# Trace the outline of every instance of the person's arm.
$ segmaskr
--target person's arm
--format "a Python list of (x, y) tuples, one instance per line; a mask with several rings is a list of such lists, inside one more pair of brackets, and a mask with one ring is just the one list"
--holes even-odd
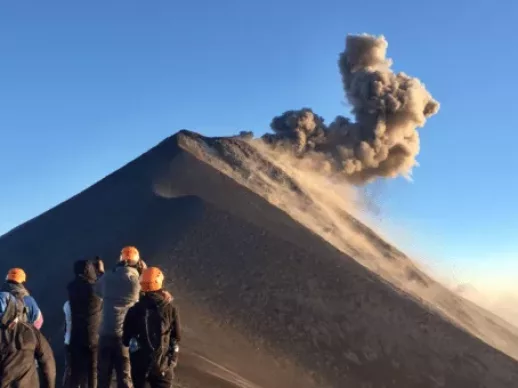
[(71, 332), (72, 326), (72, 321), (70, 304), (68, 300), (65, 303), (63, 308), (65, 316), (65, 345), (69, 345), (70, 343)]
[(137, 318), (135, 313), (136, 309), (136, 306), (132, 306), (128, 311), (125, 317), (123, 325), (123, 338), (122, 338), (124, 346), (128, 347), (129, 345), (130, 340), (136, 336), (135, 327), (136, 318)]
[(24, 297), (24, 302), (27, 308), (28, 321), (36, 328), (40, 330), (43, 324), (43, 316), (41, 311), (35, 299), (31, 296)]
[(174, 306), (173, 309), (173, 315), (174, 319), (173, 326), (173, 335), (174, 339), (178, 344), (181, 340), (181, 330), (180, 317), (178, 309), (178, 307)]
[(98, 256), (97, 255), (95, 259), (95, 263), (97, 278), (100, 278), (105, 272), (104, 263), (102, 259)]
[(139, 280), (139, 277), (136, 275), (132, 275), (130, 276), (131, 286), (131, 293), (128, 300), (129, 306), (130, 307), (134, 305), (139, 301), (141, 288)]
[(170, 357), (171, 366), (174, 368), (177, 366), (179, 353), (179, 344), (181, 337), (181, 332), (179, 314), (177, 308), (171, 304), (172, 308), (172, 315), (173, 320), (171, 324), (171, 328), (169, 348), (168, 352)]
[(148, 267), (144, 260), (140, 259), (138, 262), (136, 267), (138, 272), (140, 276), (144, 270)]
[(104, 286), (105, 274), (102, 274), (97, 280), (94, 285), (94, 292), (98, 297), (103, 298), (104, 298), (103, 291), (104, 293)]
[(41, 371), (41, 386), (47, 388), (55, 388), (56, 380), (56, 366), (54, 356), (51, 348), (47, 340), (39, 330), (34, 330), (37, 340), (37, 344), (35, 354), (36, 359), (38, 364)]
[(36, 329), (40, 330), (42, 326), (44, 321), (43, 316), (40, 309), (39, 311), (38, 309), (38, 313), (36, 319), (35, 319), (33, 324)]

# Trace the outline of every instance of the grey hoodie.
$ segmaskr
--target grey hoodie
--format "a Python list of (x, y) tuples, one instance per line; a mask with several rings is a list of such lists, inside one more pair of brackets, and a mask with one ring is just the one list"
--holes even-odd
[(125, 266), (118, 266), (112, 271), (107, 272), (99, 278), (95, 286), (95, 291), (103, 300), (102, 319), (99, 336), (113, 336), (122, 337), (123, 331), (123, 324), (125, 316), (129, 308), (133, 306), (139, 299), (140, 288), (139, 279), (139, 273), (136, 268)]

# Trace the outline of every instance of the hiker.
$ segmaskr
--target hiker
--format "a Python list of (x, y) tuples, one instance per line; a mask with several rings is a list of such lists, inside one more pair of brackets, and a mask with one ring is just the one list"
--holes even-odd
[(13, 268), (8, 271), (5, 282), (0, 290), (1, 291), (7, 292), (13, 295), (17, 298), (22, 301), (25, 307), (25, 312), (27, 316), (27, 321), (32, 324), (38, 329), (41, 329), (43, 322), (43, 316), (39, 307), (35, 300), (26, 288), (24, 284), (27, 278), (26, 274), (22, 268)]
[(140, 278), (141, 294), (139, 301), (129, 309), (124, 322), (123, 331), (123, 342), (125, 346), (129, 346), (130, 354), (132, 380), (135, 388), (145, 388), (147, 383), (152, 388), (168, 388), (173, 386), (174, 374), (174, 369), (177, 363), (179, 347), (178, 345), (181, 337), (179, 314), (177, 309), (173, 304), (173, 298), (163, 287), (164, 275), (158, 267), (151, 267), (144, 270)]
[(129, 354), (129, 350), (122, 342), (123, 327), (124, 319), (129, 308), (133, 306), (139, 299), (140, 288), (139, 279), (140, 274), (139, 269), (144, 268), (145, 264), (140, 258), (139, 251), (133, 246), (122, 248), (119, 262), (113, 270), (104, 273), (97, 282), (95, 288), (97, 295), (103, 300), (102, 315), (102, 321), (100, 329), (98, 364), (98, 388), (109, 388), (113, 370), (116, 371), (118, 388), (124, 388), (132, 387)]
[[(40, 331), (31, 324), (25, 321), (24, 306), (23, 302), (8, 292), (0, 292), (0, 388), (8, 388), (12, 387), (23, 388), (32, 388), (36, 387), (55, 388), (56, 368), (53, 352), (47, 340)], [(38, 377), (37, 365), (41, 372), (41, 378)]]
[(94, 289), (97, 278), (97, 262), (89, 260), (79, 260), (74, 263), (74, 270), (75, 278), (67, 285), (68, 297), (68, 307), (64, 305), (65, 318), (69, 323), (67, 329), (69, 333), (68, 346), (68, 376), (71, 387), (92, 388), (97, 387), (97, 367), (99, 332), (102, 308), (102, 299), (96, 294)]

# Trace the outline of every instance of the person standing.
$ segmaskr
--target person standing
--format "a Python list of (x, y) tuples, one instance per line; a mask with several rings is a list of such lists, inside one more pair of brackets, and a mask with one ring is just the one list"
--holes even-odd
[(65, 317), (70, 314), (68, 327), (70, 335), (68, 347), (69, 365), (69, 379), (71, 387), (92, 388), (97, 387), (97, 370), (99, 331), (102, 308), (102, 300), (96, 293), (94, 289), (97, 278), (97, 267), (96, 262), (89, 260), (79, 260), (74, 263), (74, 271), (75, 277), (67, 286), (69, 307), (64, 306)]
[[(47, 340), (42, 333), (31, 324), (25, 321), (23, 302), (8, 292), (0, 292), (0, 388), (32, 388), (36, 387), (55, 388), (56, 374), (56, 367), (53, 352)], [(41, 378), (38, 377), (37, 365), (41, 372)]]
[(123, 344), (122, 340), (124, 319), (129, 308), (133, 306), (139, 299), (140, 288), (139, 279), (140, 274), (139, 270), (145, 266), (140, 257), (139, 251), (134, 246), (129, 246), (122, 249), (119, 262), (113, 270), (104, 273), (97, 282), (95, 288), (97, 295), (103, 300), (102, 315), (102, 321), (100, 329), (98, 364), (98, 388), (109, 388), (113, 369), (116, 373), (118, 388), (132, 388), (129, 348)]
[(30, 294), (25, 285), (27, 278), (27, 276), (24, 270), (20, 268), (13, 268), (8, 271), (5, 282), (0, 290), (11, 294), (24, 303), (25, 311), (26, 321), (34, 325), (37, 329), (41, 329), (43, 322), (43, 315), (35, 299)]
[(130, 348), (131, 371), (134, 388), (144, 388), (148, 385), (152, 388), (168, 388), (173, 386), (174, 372), (178, 359), (179, 345), (181, 338), (180, 320), (177, 307), (173, 303), (173, 297), (163, 289), (164, 274), (158, 267), (151, 267), (144, 270), (140, 278), (141, 296), (138, 302), (129, 309), (124, 322), (123, 331), (123, 343)]

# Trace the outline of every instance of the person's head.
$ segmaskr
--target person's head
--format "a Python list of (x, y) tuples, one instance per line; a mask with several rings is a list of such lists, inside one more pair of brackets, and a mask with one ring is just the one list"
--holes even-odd
[(136, 267), (140, 260), (140, 254), (136, 247), (132, 246), (126, 246), (121, 250), (120, 259), (119, 257), (120, 262), (126, 265), (132, 266)]
[(121, 252), (120, 258), (119, 265), (125, 266), (129, 266), (137, 269), (138, 273), (142, 274), (143, 270), (147, 268), (146, 263), (142, 259), (138, 250), (133, 246), (126, 246)]
[(164, 276), (161, 270), (157, 267), (149, 267), (144, 269), (140, 277), (140, 281), (141, 291), (145, 293), (148, 292), (152, 292), (161, 290), (163, 286)]
[(26, 274), (23, 269), (19, 268), (13, 268), (8, 271), (8, 272), (6, 276), (6, 281), (13, 283), (20, 284), (21, 284), (25, 283), (27, 278)]
[(81, 277), (90, 282), (95, 281), (97, 277), (95, 263), (90, 260), (77, 260), (74, 264), (74, 274), (79, 277)]

